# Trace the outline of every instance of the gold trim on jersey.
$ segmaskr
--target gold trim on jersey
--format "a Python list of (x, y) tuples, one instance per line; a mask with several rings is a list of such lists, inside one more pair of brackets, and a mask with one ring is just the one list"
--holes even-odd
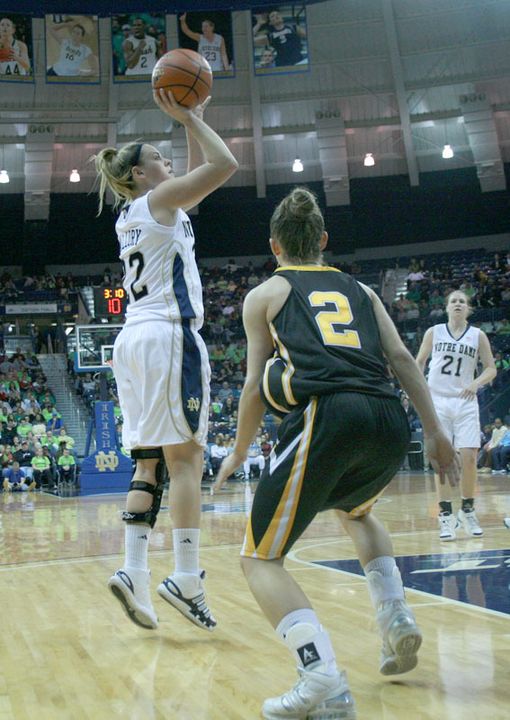
[(332, 271), (340, 273), (343, 272), (337, 268), (329, 266), (315, 265), (291, 265), (289, 266), (283, 266), (276, 268), (275, 273), (282, 271), (290, 270), (295, 271)]
[(312, 398), (303, 415), (304, 423), (301, 440), (297, 448), (292, 468), (279, 502), (268, 527), (260, 543), (255, 547), (253, 543), (253, 536), (250, 523), (246, 535), (245, 547), (242, 554), (265, 559), (273, 559), (281, 557), (283, 551), (293, 526), (300, 498), (303, 481), (305, 475), (310, 445), (312, 439), (314, 422), (318, 403), (317, 398)]
[(366, 501), (360, 505), (354, 508), (348, 513), (349, 517), (360, 517), (368, 513), (371, 508), (377, 500), (384, 492), (385, 488), (384, 488), (370, 499)]
[(266, 398), (273, 408), (281, 412), (287, 414), (289, 410), (277, 403), (271, 393), (269, 385), (269, 373), (270, 369), (273, 365), (280, 357), (276, 356), (266, 362), (263, 377), (263, 391)]
[(295, 372), (295, 370), (289, 354), (286, 348), (278, 336), (278, 334), (272, 322), (269, 322), (269, 328), (276, 348), (277, 346), (282, 359), (284, 360), (286, 367), (282, 374), (282, 386), (285, 397), (289, 405), (298, 405), (298, 401), (294, 397), (291, 385), (291, 379)]

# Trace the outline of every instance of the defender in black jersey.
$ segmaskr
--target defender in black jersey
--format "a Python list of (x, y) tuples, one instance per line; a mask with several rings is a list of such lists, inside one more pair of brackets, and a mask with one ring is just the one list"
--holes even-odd
[(249, 293), (244, 303), (243, 318), (248, 341), (247, 376), (240, 400), (238, 426), (234, 452), (222, 462), (215, 491), (243, 460), (263, 416), (264, 402), (284, 417), (278, 431), (278, 441), (264, 469), (255, 496), (241, 555), (243, 569), (256, 600), (298, 662), (301, 679), (295, 689), (263, 703), (264, 718), (306, 718), (327, 707), (328, 714), (352, 720), (356, 714), (344, 673), (338, 671), (331, 643), (304, 593), (283, 565), (285, 555), (320, 510), (336, 508), (346, 531), (351, 535), (366, 575), (383, 642), (380, 670), (385, 675), (407, 672), (416, 666), (421, 634), (405, 601), (400, 574), (395, 562), (389, 534), (369, 511), (400, 466), (410, 440), (406, 416), (385, 375), (385, 354), (420, 415), (427, 438), (427, 452), (433, 465), (456, 482), (460, 473), (455, 453), (440, 426), (426, 383), (375, 292), (335, 269), (323, 266), (321, 252), (328, 243), (322, 216), (312, 194), (298, 187), (277, 206), (271, 221), (271, 248), (280, 266), (270, 279)]

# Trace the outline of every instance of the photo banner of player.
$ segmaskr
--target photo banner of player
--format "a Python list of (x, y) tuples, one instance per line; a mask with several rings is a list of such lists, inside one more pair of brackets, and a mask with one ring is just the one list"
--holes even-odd
[(162, 56), (167, 50), (165, 13), (142, 13), (120, 14), (112, 16), (111, 23), (113, 78), (115, 82), (131, 82), (150, 81), (153, 69), (158, 58)]
[(45, 16), (46, 66), (46, 82), (64, 84), (96, 84), (100, 82), (99, 50), (99, 30), (98, 17), (94, 15), (84, 15), (52, 14)]
[(32, 21), (31, 16), (0, 11), (0, 81), (11, 82), (34, 82), (33, 68)]
[(256, 8), (252, 9), (252, 21), (254, 64), (255, 75), (296, 73), (310, 71), (307, 37), (306, 9), (305, 4), (297, 3), (296, 4), (278, 5), (271, 8), (269, 12), (265, 9)]
[(203, 12), (183, 12), (178, 15), (178, 29), (179, 47), (196, 51), (200, 54), (209, 62), (215, 78), (234, 77), (232, 14), (228, 11), (215, 11)]

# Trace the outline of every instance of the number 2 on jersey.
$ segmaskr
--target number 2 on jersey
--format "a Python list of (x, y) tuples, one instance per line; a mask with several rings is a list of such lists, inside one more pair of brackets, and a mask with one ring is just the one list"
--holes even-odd
[(332, 292), (313, 291), (308, 297), (311, 306), (315, 308), (319, 307), (323, 307), (327, 304), (335, 306), (336, 310), (332, 311), (321, 311), (315, 316), (315, 320), (319, 328), (324, 344), (329, 346), (346, 347), (361, 349), (361, 344), (358, 332), (354, 330), (339, 330), (335, 328), (335, 325), (349, 326), (354, 320), (349, 300), (345, 294), (336, 291)]
[[(135, 285), (139, 280), (144, 267), (144, 258), (141, 252), (136, 252), (128, 256), (129, 257), (128, 261), (131, 268), (136, 262), (136, 276), (134, 281), (130, 284), (130, 288), (132, 297), (132, 302), (136, 302), (148, 294), (148, 289), (146, 285), (144, 285), (138, 290), (135, 289)], [(124, 260), (123, 262), (125, 276), (127, 273), (127, 268)]]

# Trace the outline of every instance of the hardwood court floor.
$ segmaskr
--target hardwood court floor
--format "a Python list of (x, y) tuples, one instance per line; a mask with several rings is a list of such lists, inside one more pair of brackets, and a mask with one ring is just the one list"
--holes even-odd
[[(0, 720), (246, 720), (259, 717), (262, 700), (287, 689), (296, 682), (292, 660), (254, 604), (239, 568), (238, 557), (246, 516), (244, 488), (236, 485), (212, 499), (204, 492), (202, 565), (208, 571), (207, 594), (220, 626), (211, 634), (194, 627), (153, 593), (161, 624), (156, 631), (145, 631), (131, 624), (106, 589), (106, 579), (120, 565), (123, 546), (123, 526), (119, 516), (124, 496), (59, 499), (45, 494), (1, 495), (0, 592)], [(510, 514), (510, 478), (498, 476), (483, 479), (477, 508), (486, 534), (478, 541), (461, 534), (455, 543), (440, 543), (437, 535), (432, 476), (398, 474), (378, 505), (377, 513), (393, 533), (396, 554), (401, 557), (404, 576), (423, 590), (406, 592), (425, 635), (418, 668), (409, 674), (386, 679), (378, 673), (379, 644), (364, 580), (357, 574), (351, 542), (343, 535), (333, 512), (318, 518), (294, 550), (287, 564), (312, 600), (321, 619), (330, 632), (340, 665), (346, 668), (361, 720), (507, 720), (510, 716), (510, 532), (502, 526), (502, 516)], [(151, 564), (154, 587), (171, 569), (170, 522), (164, 510), (152, 535)]]

